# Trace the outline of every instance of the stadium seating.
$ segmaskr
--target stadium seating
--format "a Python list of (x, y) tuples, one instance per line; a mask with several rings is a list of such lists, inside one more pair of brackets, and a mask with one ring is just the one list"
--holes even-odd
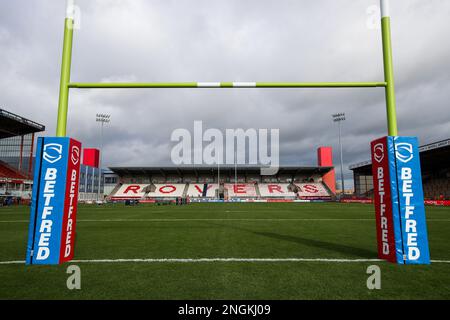
[(443, 178), (434, 178), (424, 181), (423, 185), (424, 195), (426, 199), (434, 200), (445, 199), (450, 199), (450, 179), (445, 177)]
[[(327, 199), (331, 198), (331, 194), (322, 183), (311, 182), (309, 183), (296, 183), (292, 184), (288, 183), (225, 183), (223, 186), (226, 191), (225, 196), (230, 199), (243, 198), (255, 198), (268, 199), (272, 198), (281, 199), (294, 199), (298, 198), (303, 199)], [(217, 198), (216, 190), (219, 188), (217, 183), (206, 184), (204, 183), (175, 183), (135, 184), (127, 183), (129, 184), (118, 185), (114, 190), (110, 197), (113, 199), (120, 199), (124, 200), (129, 199), (154, 198), (175, 198), (179, 197), (202, 198)], [(448, 187), (443, 185), (443, 189)], [(207, 189), (205, 190), (205, 184)]]
[(179, 183), (178, 184), (183, 182), (181, 177), (180, 176), (172, 175), (167, 175), (165, 178), (164, 184), (165, 183), (171, 184), (175, 183)]
[(200, 183), (213, 183), (217, 177), (218, 176), (213, 175), (210, 173), (200, 173), (198, 176), (198, 181), (196, 177), (190, 181), (197, 181)]
[(295, 185), (299, 188), (298, 192), (298, 196), (305, 199), (312, 198), (325, 198), (330, 197), (329, 193), (323, 185), (324, 184), (318, 183), (296, 183)]
[(3, 178), (14, 179), (23, 180), (27, 180), (28, 178), (23, 174), (17, 170), (13, 168), (7, 164), (1, 161), (0, 162), (0, 177)]
[(147, 187), (150, 185), (146, 184), (123, 184), (112, 196), (112, 198), (129, 199), (139, 199), (144, 197), (146, 193)]
[[(204, 190), (205, 184), (200, 184), (194, 183), (189, 185), (186, 196), (193, 198), (197, 198), (204, 197)], [(208, 184), (206, 185), (207, 189), (205, 196), (208, 198), (212, 198), (216, 197), (216, 191), (219, 185), (215, 184)]]
[(288, 183), (262, 183), (258, 185), (260, 194), (262, 198), (295, 198), (297, 194), (293, 192), (288, 189), (289, 185)]
[(277, 177), (269, 176), (262, 176), (261, 181), (262, 179), (262, 182), (267, 184), (278, 183), (280, 182)]
[[(262, 183), (258, 184), (252, 183), (240, 183), (236, 184), (228, 183), (223, 185), (227, 191), (226, 193), (229, 199), (238, 198), (283, 198), (290, 199), (294, 198), (309, 199), (327, 199), (331, 197), (329, 192), (322, 183), (296, 183), (295, 186), (288, 183)], [(129, 199), (152, 198), (174, 198), (179, 197), (204, 198), (215, 198), (218, 184), (206, 184), (207, 189), (204, 193), (205, 184), (201, 183), (181, 184), (174, 184), (168, 183), (166, 184), (124, 184), (116, 188), (117, 191), (110, 196), (114, 199)]]
[(179, 197), (183, 197), (186, 184), (154, 184), (156, 188), (154, 192), (149, 192), (147, 196), (147, 197), (156, 198), (164, 198), (171, 197), (169, 198)]
[[(183, 175), (183, 182), (189, 183), (193, 183), (197, 181), (197, 177), (191, 174), (185, 174), (187, 175)], [(203, 182), (202, 180), (201, 182)]]
[(238, 183), (236, 184), (224, 184), (225, 189), (228, 191), (228, 197), (231, 198), (255, 198), (258, 196), (256, 191), (255, 184), (242, 183)]

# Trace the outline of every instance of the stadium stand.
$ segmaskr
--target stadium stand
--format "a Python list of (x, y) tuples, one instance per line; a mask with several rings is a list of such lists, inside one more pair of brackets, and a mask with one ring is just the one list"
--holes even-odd
[[(424, 195), (426, 200), (450, 200), (450, 139), (445, 140), (425, 145), (420, 148), (420, 155)], [(365, 198), (373, 198), (372, 166), (371, 161), (366, 161), (357, 164), (351, 165), (349, 169), (353, 171), (354, 179), (355, 196)]]
[(232, 198), (256, 198), (258, 197), (255, 185), (255, 183), (242, 183), (245, 182), (245, 177), (238, 177), (237, 183), (235, 184), (224, 184), (224, 189), (225, 187), (227, 197)]
[(428, 177), (423, 179), (424, 195), (426, 199), (437, 200), (450, 199), (450, 172), (448, 172), (441, 177)]
[(304, 199), (323, 199), (330, 198), (331, 196), (328, 190), (326, 190), (326, 189), (322, 183), (300, 183), (302, 184), (296, 183), (298, 184), (294, 184), (298, 187), (298, 193), (299, 198)]
[(0, 205), (8, 198), (16, 198), (15, 202), (25, 200), (23, 201), (28, 201), (31, 199), (32, 191), (32, 180), (23, 173), (17, 170), (4, 162), (0, 161), (0, 198), (2, 198), (0, 201)]
[(218, 184), (202, 184), (193, 183), (189, 184), (186, 196), (192, 198), (215, 198), (216, 196), (216, 191), (218, 188)]
[(155, 184), (154, 187), (155, 185), (154, 191), (149, 192), (147, 195), (148, 198), (170, 198), (183, 197), (186, 186), (186, 184), (172, 184), (168, 183), (170, 184)]
[(263, 198), (296, 198), (297, 196), (298, 195), (294, 192), (290, 190), (290, 184), (288, 183), (262, 183), (257, 185), (261, 196)]
[(30, 178), (25, 174), (16, 169), (4, 162), (0, 160), (0, 178), (6, 178), (18, 180), (26, 180)]
[(16, 203), (26, 203), (31, 199), (32, 187), (33, 154), (36, 134), (45, 130), (45, 126), (2, 109), (0, 109), (0, 205)]
[[(270, 176), (261, 175), (261, 167), (243, 167), (225, 166), (220, 168), (219, 175), (216, 167), (201, 167), (196, 168), (188, 167), (173, 167), (125, 168), (110, 168), (119, 178), (121, 185), (114, 188), (109, 198), (117, 200), (136, 199), (150, 200), (155, 199), (171, 199), (188, 197), (195, 199), (244, 199), (249, 200), (272, 199), (318, 199), (327, 200), (333, 198), (334, 194), (322, 180), (323, 176), (335, 168), (329, 167), (299, 167), (291, 166), (281, 167), (276, 175)], [(220, 174), (220, 185), (217, 183)], [(140, 183), (144, 181), (148, 183)]]
[(117, 191), (116, 190), (112, 196), (112, 198), (113, 198), (117, 200), (124, 199), (139, 199), (144, 198), (147, 192), (147, 188), (150, 185), (146, 184), (124, 184), (119, 187)]
[(280, 179), (278, 177), (274, 176), (266, 176), (262, 177), (261, 181), (264, 183), (268, 183), (268, 184), (272, 183), (276, 183), (280, 182)]

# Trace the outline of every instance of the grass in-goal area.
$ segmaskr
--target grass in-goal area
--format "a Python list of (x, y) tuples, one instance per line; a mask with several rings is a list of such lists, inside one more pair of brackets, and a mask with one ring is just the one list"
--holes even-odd
[[(424, 299), (450, 299), (450, 208), (428, 206), (427, 214), (431, 256), (433, 260), (442, 260), (429, 266), (400, 266), (372, 260), (377, 259), (373, 205), (323, 203), (307, 204), (300, 203), (270, 204), (250, 204), (194, 204), (182, 207), (146, 205), (127, 207), (122, 205), (94, 206), (80, 206), (75, 264), (81, 268), (81, 290), (69, 291), (66, 286), (68, 265), (49, 267), (27, 267), (23, 264), (8, 262), (24, 260), (29, 216), (28, 207), (0, 208), (0, 299)], [(366, 270), (369, 265), (378, 265), (381, 269), (382, 289), (370, 291), (366, 285), (367, 277)]]

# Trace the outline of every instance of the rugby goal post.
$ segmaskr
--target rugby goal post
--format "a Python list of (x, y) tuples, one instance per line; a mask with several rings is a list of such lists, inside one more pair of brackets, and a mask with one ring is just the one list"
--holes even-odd
[(65, 23), (56, 137), (39, 138), (36, 156), (35, 175), (27, 252), (27, 264), (59, 264), (72, 260), (74, 251), (74, 239), (78, 193), (81, 143), (66, 137), (68, 114), (69, 93), (71, 89), (144, 88), (152, 89), (165, 88), (337, 88), (358, 88), (381, 87), (385, 89), (388, 136), (372, 142), (372, 167), (373, 171), (378, 247), (378, 255), (381, 259), (401, 264), (430, 264), (418, 144), (416, 137), (398, 137), (390, 21), (389, 0), (380, 0), (384, 75), (384, 81), (371, 82), (221, 82), (127, 83), (72, 83), (70, 78), (75, 17), (75, 0), (68, 0)]
[(67, 6), (64, 33), (64, 40), (61, 73), (59, 101), (56, 136), (61, 137), (66, 136), (69, 96), (70, 89), (127, 89), (145, 88), (149, 89), (168, 88), (211, 88), (320, 88), (356, 88), (385, 87), (386, 105), (388, 135), (394, 136), (398, 135), (396, 113), (396, 105), (394, 79), (391, 37), (390, 19), (389, 0), (380, 0), (381, 10), (381, 24), (385, 81), (369, 82), (268, 82), (184, 82), (162, 83), (155, 82), (147, 83), (72, 83), (70, 78), (74, 27), (76, 6), (75, 5), (75, 0), (67, 0)]

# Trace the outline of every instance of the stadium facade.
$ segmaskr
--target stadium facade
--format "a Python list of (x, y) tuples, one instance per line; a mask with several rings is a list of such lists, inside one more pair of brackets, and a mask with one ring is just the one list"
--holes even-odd
[[(174, 199), (180, 197), (188, 197), (192, 199), (255, 200), (262, 199), (283, 200), (321, 200), (334, 199), (336, 194), (335, 172), (331, 147), (319, 147), (317, 153), (317, 166), (281, 166), (277, 174), (272, 176), (261, 175), (261, 167), (224, 165), (218, 166), (129, 167), (113, 167), (102, 171), (102, 179), (98, 180), (100, 171), (98, 162), (99, 150), (93, 149), (84, 149), (80, 177), (80, 201), (90, 201), (101, 200), (105, 197), (114, 200), (139, 199), (143, 200)], [(45, 126), (0, 108), (0, 199), (2, 204), (7, 199), (30, 200), (32, 193), (34, 153), (36, 135), (44, 131)], [(450, 139), (421, 146), (420, 151), (424, 191), (426, 200), (450, 200)], [(355, 198), (373, 198), (373, 186), (371, 160), (349, 166), (353, 170)], [(97, 157), (93, 160), (87, 155), (93, 152)]]
[[(425, 199), (430, 200), (450, 200), (450, 139), (449, 139), (425, 145), (420, 148), (420, 155), (422, 176)], [(372, 198), (373, 194), (372, 165), (371, 160), (358, 163), (350, 166), (349, 169), (353, 171), (355, 196), (364, 197)]]
[(45, 126), (13, 113), (0, 109), (0, 205), (6, 203), (17, 202), (23, 199), (31, 199), (33, 181), (33, 170), (34, 158), (33, 154), (34, 150), (35, 138), (38, 133), (45, 131)]
[[(100, 150), (83, 148), (83, 159), (80, 171), (79, 201), (92, 201), (101, 200), (105, 197), (114, 200), (138, 199), (143, 200), (172, 200), (178, 198), (190, 198), (194, 200), (209, 200), (213, 199), (228, 200), (256, 200), (260, 199), (285, 200), (325, 200), (334, 198), (336, 190), (335, 174), (331, 147), (319, 147), (317, 153), (317, 166), (282, 166), (274, 176), (261, 175), (261, 167), (228, 165), (212, 166), (137, 167), (115, 167), (103, 171), (100, 177), (99, 159)], [(0, 195), (2, 202), (7, 198), (9, 202), (30, 201), (32, 195), (34, 154), (37, 134), (45, 131), (45, 126), (4, 110), (0, 110)]]
[[(2, 109), (0, 109), (0, 205), (14, 203), (28, 203), (32, 196), (34, 160), (36, 141), (37, 136), (45, 131), (45, 126), (34, 121)], [(80, 182), (80, 200), (97, 200), (100, 187), (100, 194), (104, 192), (102, 180), (99, 184), (99, 171), (98, 164), (89, 162), (85, 160), (81, 167)], [(84, 149), (87, 150), (96, 150), (94, 149)]]

